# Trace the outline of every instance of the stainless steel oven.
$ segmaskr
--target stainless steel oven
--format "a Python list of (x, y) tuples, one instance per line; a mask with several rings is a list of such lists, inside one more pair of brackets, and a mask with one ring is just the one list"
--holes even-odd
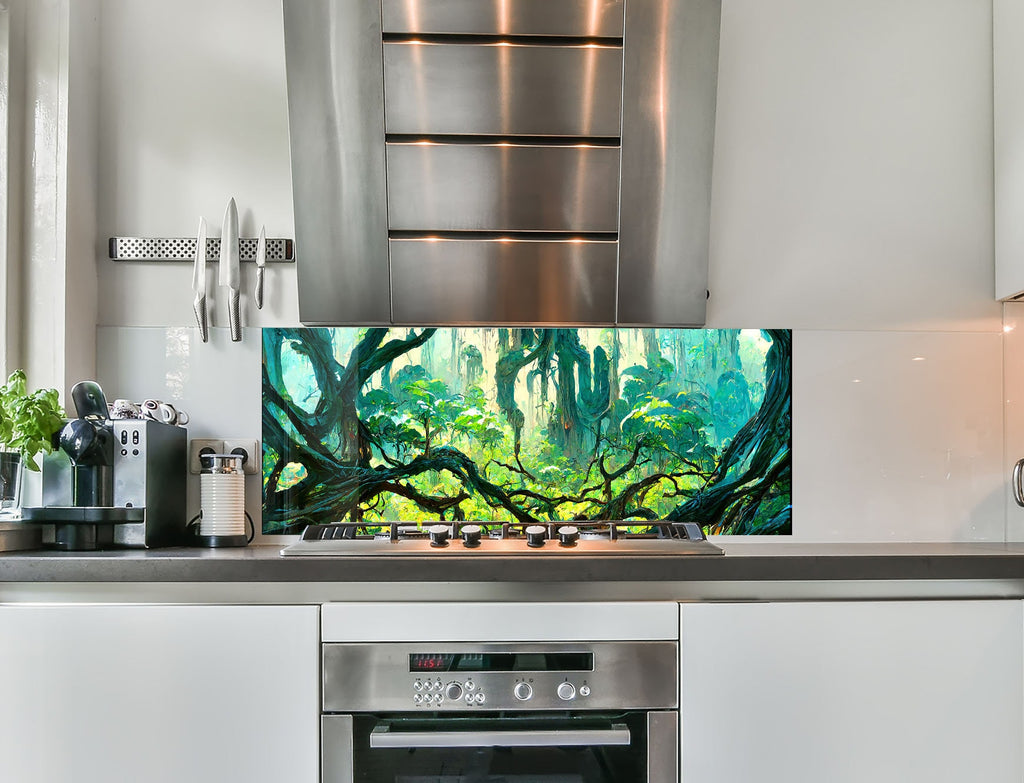
[(429, 643), (325, 643), (322, 647), (322, 780), (326, 783), (677, 783), (679, 735), (677, 692), (678, 644), (672, 640), (596, 642)]

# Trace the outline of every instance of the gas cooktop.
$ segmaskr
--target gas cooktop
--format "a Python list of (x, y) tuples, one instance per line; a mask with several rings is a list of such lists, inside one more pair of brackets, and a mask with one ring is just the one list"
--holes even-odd
[(572, 522), (489, 524), (466, 522), (439, 523), (427, 526), (394, 522), (388, 525), (368, 526), (349, 523), (308, 525), (299, 541), (280, 550), (282, 556), (356, 556), (360, 555), (393, 556), (503, 556), (526, 555), (553, 556), (619, 556), (722, 555), (722, 550), (708, 542), (699, 525), (692, 523), (599, 521)]

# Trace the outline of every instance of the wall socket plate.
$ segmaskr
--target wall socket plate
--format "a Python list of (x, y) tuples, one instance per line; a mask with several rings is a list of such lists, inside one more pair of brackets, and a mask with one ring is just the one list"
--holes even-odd
[(200, 454), (207, 449), (211, 449), (211, 453), (224, 453), (224, 441), (220, 439), (210, 439), (194, 438), (189, 443), (189, 472), (192, 474), (199, 474), (201, 470)]
[(239, 449), (244, 452), (243, 467), (243, 472), (248, 475), (259, 473), (261, 465), (262, 457), (260, 449), (260, 443), (258, 439), (225, 438), (223, 442), (224, 453), (229, 454), (235, 453)]
[(243, 460), (243, 473), (248, 474), (256, 474), (261, 472), (261, 465), (262, 457), (260, 449), (260, 441), (256, 439), (234, 438), (214, 439), (194, 438), (189, 443), (189, 472), (193, 474), (199, 474), (201, 470), (200, 454), (207, 449), (211, 449), (209, 453), (226, 454), (234, 453), (237, 448), (245, 452), (245, 456)]

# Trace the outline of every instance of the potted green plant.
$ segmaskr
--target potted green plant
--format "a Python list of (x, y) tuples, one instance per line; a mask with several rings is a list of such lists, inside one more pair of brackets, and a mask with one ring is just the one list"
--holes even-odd
[(11, 374), (6, 384), (0, 387), (0, 499), (0, 507), (18, 506), (18, 491), (21, 473), (25, 466), (32, 471), (39, 471), (41, 466), (35, 461), (38, 454), (52, 452), (54, 436), (62, 428), (65, 416), (63, 408), (59, 405), (58, 392), (54, 389), (40, 389), (30, 393), (27, 388), (27, 380), (24, 371), (19, 369)]

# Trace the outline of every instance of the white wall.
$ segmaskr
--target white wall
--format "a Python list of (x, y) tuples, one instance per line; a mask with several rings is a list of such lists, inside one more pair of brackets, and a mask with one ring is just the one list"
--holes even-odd
[[(293, 237), (281, 0), (100, 0), (103, 19), (100, 46), (100, 111), (99, 236), (195, 236), (199, 216), (206, 216), (212, 237), (219, 236), (226, 203), (233, 196), (238, 204), (241, 236), (255, 237), (263, 224), (269, 237)], [(100, 301), (99, 324), (143, 326), (188, 325), (192, 323), (191, 267), (186, 264), (128, 264), (109, 261), (104, 243), (99, 260)], [(259, 312), (251, 303), (253, 268), (247, 264), (243, 270), (244, 325), (298, 324), (294, 267), (268, 266), (265, 310)], [(217, 296), (212, 317), (214, 325), (226, 325), (225, 297)]]
[[(723, 0), (708, 322), (711, 327), (789, 327), (794, 329), (794, 539), (808, 541), (1003, 540), (1005, 533), (1001, 306), (993, 299), (992, 26), (990, 3), (972, 0)], [(102, 0), (99, 235), (188, 236), (205, 214), (216, 237), (225, 201), (233, 195), (241, 207), (243, 236), (266, 224), (269, 236), (292, 236), (281, 12), (279, 0)], [(159, 389), (165, 378), (138, 379), (129, 345), (167, 345), (165, 329), (137, 331), (132, 327), (189, 327), (192, 318), (189, 265), (118, 264), (100, 257), (100, 381)], [(268, 278), (269, 307), (259, 314), (244, 300), (246, 325), (297, 324), (294, 270), (277, 269)], [(223, 341), (204, 348), (211, 383), (239, 387), (250, 380), (258, 354)], [(219, 433), (218, 404), (198, 390), (184, 403), (195, 416), (194, 430)], [(247, 390), (233, 426), (259, 427), (259, 397)], [(224, 325), (221, 299), (213, 323)]]

